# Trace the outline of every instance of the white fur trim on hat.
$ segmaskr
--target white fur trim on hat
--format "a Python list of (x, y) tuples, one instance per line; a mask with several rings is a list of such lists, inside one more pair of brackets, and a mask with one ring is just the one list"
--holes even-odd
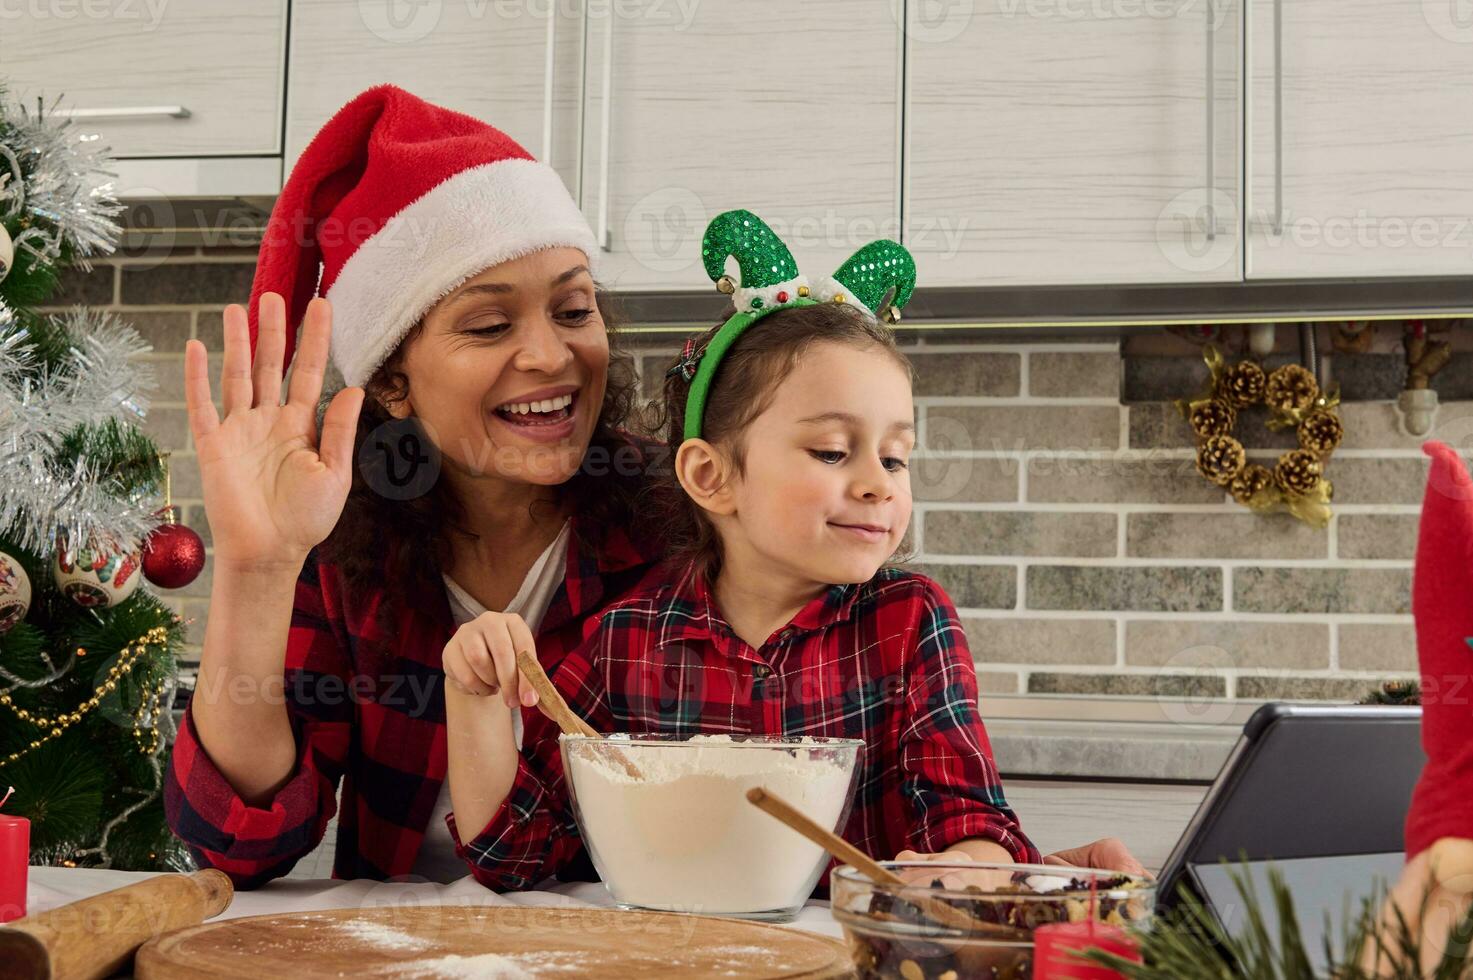
[(540, 162), (512, 159), (469, 168), (445, 180), (392, 217), (348, 258), (326, 295), (333, 308), (332, 359), (348, 385), (362, 385), (385, 360), (419, 319), (440, 299), (487, 268), (549, 247), (575, 247), (585, 252), (592, 272), (599, 253), (593, 232), (555, 171)]

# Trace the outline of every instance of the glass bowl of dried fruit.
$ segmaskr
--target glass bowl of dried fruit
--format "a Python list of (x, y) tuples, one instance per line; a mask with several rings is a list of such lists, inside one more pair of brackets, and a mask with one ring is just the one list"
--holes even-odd
[(903, 879), (904, 885), (876, 883), (852, 866), (836, 867), (831, 878), (832, 913), (844, 931), (860, 978), (902, 978), (906, 980), (956, 980), (967, 977), (1027, 980), (1032, 976), (1034, 929), (1045, 924), (1084, 921), (1091, 917), (1121, 927), (1149, 925), (1157, 899), (1153, 880), (1116, 873), (1056, 866), (981, 863), (881, 862), (881, 866)]

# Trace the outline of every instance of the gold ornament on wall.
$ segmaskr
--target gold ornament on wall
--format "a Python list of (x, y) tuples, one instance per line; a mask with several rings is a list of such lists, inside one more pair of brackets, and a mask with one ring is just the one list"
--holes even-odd
[[(1224, 369), (1218, 386), (1223, 397), (1239, 408), (1247, 407), (1264, 401), (1267, 384), (1267, 375), (1261, 366), (1253, 361), (1244, 361)], [(1208, 358), (1209, 366), (1212, 362), (1210, 356), (1203, 354)]]
[(1216, 397), (1193, 407), (1189, 420), (1196, 434), (1200, 439), (1229, 434), (1235, 429), (1237, 422), (1237, 409), (1229, 402)]
[[(1228, 366), (1220, 350), (1208, 345), (1203, 354), (1211, 379), (1205, 391), (1176, 403), (1197, 439), (1196, 466), (1202, 477), (1227, 490), (1235, 501), (1258, 513), (1285, 511), (1313, 526), (1323, 528), (1329, 524), (1333, 485), (1324, 475), (1327, 462), (1344, 438), (1344, 425), (1335, 410), (1339, 402), (1338, 388), (1322, 391), (1312, 372), (1294, 363), (1269, 372), (1252, 359)], [(1283, 453), (1272, 467), (1248, 461), (1249, 448), (1236, 435), (1240, 409), (1263, 403), (1271, 414), (1266, 427), (1275, 431), (1294, 428), (1299, 447)]]
[(1199, 445), (1197, 455), (1197, 467), (1202, 476), (1218, 485), (1227, 487), (1247, 464), (1246, 450), (1237, 439), (1229, 435), (1213, 435), (1203, 440)]

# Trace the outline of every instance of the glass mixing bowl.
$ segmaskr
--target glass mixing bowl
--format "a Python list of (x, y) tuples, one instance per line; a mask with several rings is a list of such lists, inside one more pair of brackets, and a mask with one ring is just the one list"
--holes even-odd
[[(1156, 889), (1151, 880), (1110, 872), (1056, 866), (984, 863), (879, 862), (907, 882), (903, 887), (876, 883), (849, 864), (836, 868), (831, 877), (832, 914), (842, 927), (850, 945), (859, 978), (938, 978), (986, 977), (1001, 980), (1028, 980), (1032, 975), (1035, 927), (1050, 923), (1082, 921), (1089, 917), (1091, 880), (1095, 883), (1094, 915), (1098, 920), (1118, 926), (1147, 925), (1154, 916)], [(958, 924), (952, 915), (944, 925), (926, 911), (941, 903), (967, 911), (976, 924)]]
[(745, 799), (747, 790), (759, 786), (786, 801), (828, 829), (841, 832), (849, 817), (863, 742), (857, 739), (712, 736), (619, 735), (603, 738), (562, 735), (561, 750), (576, 822), (595, 866), (615, 901), (623, 907), (736, 916), (780, 921), (792, 919), (805, 903), (828, 862), (825, 851)]

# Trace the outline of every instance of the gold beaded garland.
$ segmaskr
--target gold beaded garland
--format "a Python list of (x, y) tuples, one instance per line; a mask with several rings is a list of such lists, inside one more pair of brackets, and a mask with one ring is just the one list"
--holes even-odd
[[(114, 690), (120, 678), (130, 672), (137, 662), (151, 647), (164, 645), (169, 637), (165, 626), (157, 626), (131, 644), (123, 647), (101, 686), (94, 689), (93, 695), (72, 711), (59, 713), (55, 718), (36, 715), (15, 705), (8, 692), (0, 692), (0, 705), (10, 710), (15, 717), (47, 732), (42, 738), (30, 742), (27, 748), (12, 753), (0, 762), (0, 767), (15, 761), (52, 739), (60, 737), (66, 729), (76, 724), (99, 705), (104, 694)], [(151, 702), (146, 695), (141, 702), (140, 711), (135, 713), (135, 735), (139, 734), (137, 724), (143, 708)], [(160, 684), (152, 689), (156, 698), (164, 685)], [(153, 732), (153, 748), (157, 747), (157, 728)], [(75, 652), (77, 657), (84, 656), (85, 650), (79, 647)]]
[[(1321, 390), (1312, 372), (1296, 364), (1285, 365), (1270, 373), (1250, 359), (1228, 366), (1217, 348), (1209, 345), (1203, 355), (1211, 377), (1205, 390), (1193, 398), (1179, 400), (1176, 405), (1191, 426), (1197, 440), (1196, 466), (1204, 478), (1227, 489), (1235, 501), (1261, 514), (1283, 509), (1309, 524), (1322, 528), (1328, 525), (1333, 486), (1324, 475), (1325, 464), (1344, 437), (1344, 425), (1334, 410), (1339, 402), (1338, 389)], [(1267, 405), (1271, 416), (1267, 424), (1269, 430), (1296, 429), (1298, 447), (1283, 453), (1272, 468), (1247, 461), (1246, 450), (1235, 436), (1239, 410), (1258, 404)]]

